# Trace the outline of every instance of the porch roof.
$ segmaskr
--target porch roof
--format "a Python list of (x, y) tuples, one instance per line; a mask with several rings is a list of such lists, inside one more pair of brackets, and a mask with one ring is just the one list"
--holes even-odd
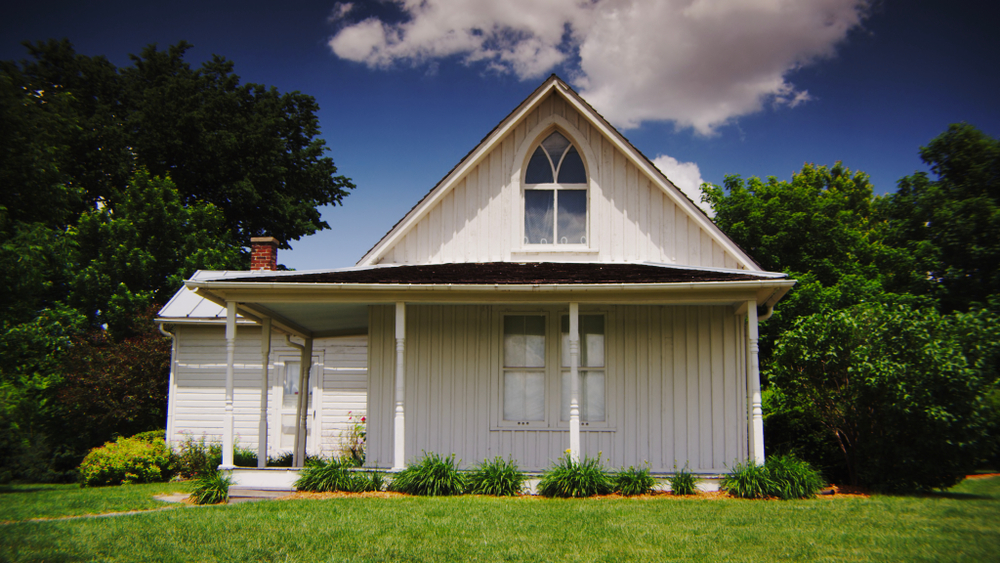
[(492, 262), (488, 263), (457, 263), (406, 265), (392, 265), (302, 273), (292, 272), (274, 275), (257, 274), (227, 278), (228, 282), (334, 284), (421, 284), (437, 285), (444, 284), (466, 285), (571, 284), (623, 284), (678, 283), (765, 280), (786, 278), (785, 274), (779, 273), (726, 269), (699, 269), (663, 264), (644, 263), (516, 262)]
[[(198, 276), (185, 282), (186, 289), (220, 306), (229, 301), (237, 302), (240, 316), (256, 321), (269, 316), (277, 329), (299, 336), (313, 338), (364, 333), (367, 328), (367, 306), (375, 304), (409, 303), (442, 304), (535, 304), (559, 302), (577, 302), (583, 304), (695, 304), (730, 305), (737, 309), (751, 299), (763, 306), (772, 306), (795, 284), (785, 274), (759, 271), (695, 268), (649, 263), (526, 263), (506, 262), (417, 265), (389, 265), (307, 272), (228, 273), (219, 277)], [(161, 322), (169, 322), (166, 315), (161, 312)]]

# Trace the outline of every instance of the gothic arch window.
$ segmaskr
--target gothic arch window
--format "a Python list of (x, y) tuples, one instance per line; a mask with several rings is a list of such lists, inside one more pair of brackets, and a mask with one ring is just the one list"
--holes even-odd
[(524, 244), (587, 244), (587, 190), (588, 180), (585, 166), (578, 149), (563, 135), (557, 131), (547, 136), (534, 151), (527, 165), (524, 181)]

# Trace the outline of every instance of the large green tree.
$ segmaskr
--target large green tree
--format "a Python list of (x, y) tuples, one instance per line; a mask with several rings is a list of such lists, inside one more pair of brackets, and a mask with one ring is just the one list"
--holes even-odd
[(875, 197), (868, 176), (862, 172), (855, 172), (838, 162), (832, 167), (807, 164), (788, 181), (770, 177), (765, 180), (753, 177), (746, 180), (736, 175), (727, 176), (723, 187), (708, 185), (703, 186), (703, 197), (715, 209), (715, 223), (766, 270), (785, 272), (798, 282), (776, 310), (773, 317), (762, 326), (761, 339), (762, 362), (767, 365), (776, 338), (802, 316), (841, 309), (858, 303), (875, 300), (912, 300), (892, 293), (895, 288), (912, 286), (915, 274), (910, 257), (900, 249), (883, 243), (880, 225), (874, 216)]
[[(79, 55), (68, 40), (26, 43), (29, 57), (21, 62), (0, 61), (0, 476), (58, 480), (85, 451), (80, 449), (111, 437), (109, 433), (138, 430), (162, 418), (162, 392), (130, 393), (142, 381), (159, 390), (166, 378), (163, 337), (144, 319), (151, 305), (163, 304), (195, 269), (242, 269), (249, 263), (244, 246), (252, 235), (273, 235), (285, 244), (328, 227), (317, 208), (341, 203), (354, 185), (338, 172), (319, 134), (316, 100), (298, 92), (285, 93), (257, 84), (242, 84), (231, 62), (217, 56), (195, 68), (183, 59), (191, 46), (183, 42), (163, 50), (148, 46), (120, 69), (103, 57)], [(104, 403), (87, 393), (102, 388)]]

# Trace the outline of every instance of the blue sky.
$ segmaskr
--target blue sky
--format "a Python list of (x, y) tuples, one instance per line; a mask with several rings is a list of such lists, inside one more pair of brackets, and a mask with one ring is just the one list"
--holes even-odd
[(103, 55), (122, 67), (148, 43), (165, 47), (183, 39), (195, 45), (186, 58), (195, 66), (215, 53), (233, 60), (243, 81), (276, 86), (281, 91), (299, 90), (318, 99), (322, 134), (340, 171), (359, 186), (340, 207), (323, 210), (332, 229), (291, 243), (278, 259), (295, 270), (351, 266), (494, 126), (553, 71), (570, 82), (650, 158), (691, 164), (664, 171), (678, 183), (697, 179), (720, 184), (726, 174), (788, 178), (806, 162), (829, 165), (836, 161), (870, 174), (877, 193), (892, 192), (899, 177), (924, 169), (917, 150), (953, 122), (966, 121), (1000, 138), (1000, 34), (996, 33), (1000, 4), (993, 0), (883, 0), (858, 7), (856, 0), (770, 0), (727, 2), (704, 0), (548, 0), (506, 0), (448, 0), (338, 3), (330, 1), (221, 3), (210, 0), (147, 4), (139, 2), (50, 2), (42, 0), (5, 7), (0, 24), (0, 59), (23, 59), (22, 41), (68, 37), (80, 54)]

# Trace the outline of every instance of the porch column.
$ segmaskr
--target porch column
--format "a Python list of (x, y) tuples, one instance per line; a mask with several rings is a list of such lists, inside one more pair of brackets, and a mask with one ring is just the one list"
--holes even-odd
[(404, 410), (405, 388), (405, 302), (396, 302), (395, 329), (396, 352), (395, 381), (395, 406), (393, 444), (393, 470), (402, 470), (405, 466), (405, 425)]
[(298, 467), (304, 467), (307, 451), (306, 447), (307, 443), (308, 401), (310, 393), (310, 374), (312, 362), (313, 338), (304, 338), (304, 344), (301, 349), (300, 358), (299, 392), (297, 402), (296, 418), (297, 422), (294, 443), (293, 466)]
[(258, 468), (262, 469), (266, 467), (268, 447), (268, 422), (267, 417), (269, 388), (268, 383), (269, 359), (271, 339), (271, 321), (270, 317), (265, 317), (262, 322), (261, 349), (262, 364), (260, 410), (260, 419), (258, 433)]
[(760, 465), (765, 462), (764, 447), (762, 408), (759, 366), (758, 328), (757, 305), (755, 301), (748, 301), (747, 306), (748, 330), (748, 392), (750, 399), (749, 441), (750, 449), (750, 458)]
[(579, 326), (579, 312), (578, 303), (569, 303), (569, 344), (570, 366), (570, 379), (571, 383), (570, 390), (569, 420), (570, 440), (570, 458), (575, 461), (580, 461), (580, 419), (579, 396), (579, 363), (580, 349)]
[(234, 408), (233, 403), (234, 371), (236, 340), (236, 312), (237, 302), (227, 300), (226, 335), (227, 360), (226, 367), (225, 407), (223, 427), (222, 461), (220, 469), (231, 469), (235, 467), (233, 451), (234, 443)]

